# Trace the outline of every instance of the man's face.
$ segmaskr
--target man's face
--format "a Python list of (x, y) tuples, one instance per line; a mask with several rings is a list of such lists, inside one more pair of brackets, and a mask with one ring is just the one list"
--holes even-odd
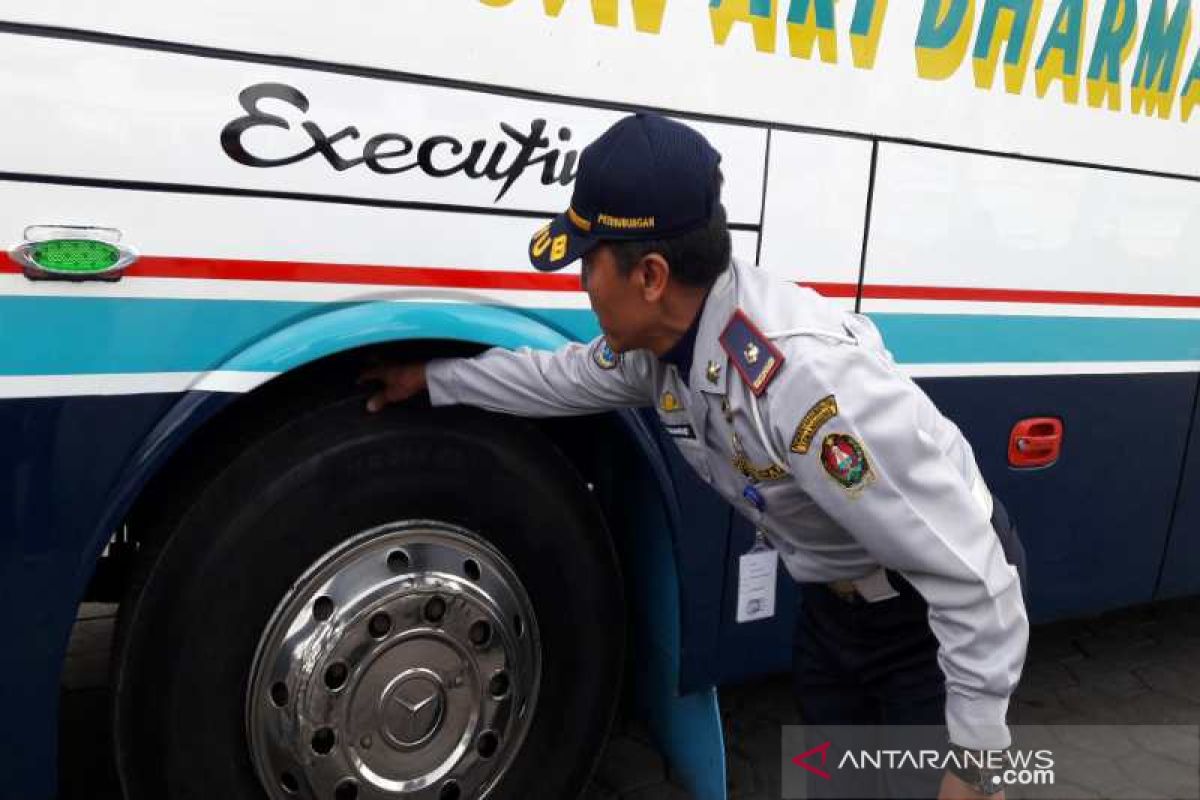
[(641, 267), (635, 267), (628, 276), (622, 275), (612, 251), (608, 245), (599, 245), (582, 258), (581, 281), (610, 347), (617, 353), (643, 348), (659, 312), (659, 306), (652, 295), (648, 297)]

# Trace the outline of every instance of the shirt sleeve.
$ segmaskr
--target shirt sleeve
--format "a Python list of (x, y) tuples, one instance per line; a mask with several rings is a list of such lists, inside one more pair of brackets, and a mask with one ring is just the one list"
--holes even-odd
[(495, 348), (471, 359), (437, 359), (427, 363), (426, 376), (431, 401), (434, 406), (464, 404), (499, 412), (535, 417), (572, 416), (619, 408), (652, 405), (653, 369), (651, 355), (640, 351), (617, 355), (608, 351), (602, 336), (588, 344), (570, 343), (554, 351), (537, 351), (526, 348), (511, 350)]
[[(1011, 741), (1005, 718), (1009, 701), (1020, 677), (1028, 640), (1028, 623), (1017, 572), (1006, 561), (987, 509), (972, 491), (970, 474), (978, 475), (969, 446), (947, 446), (949, 437), (962, 437), (918, 387), (896, 369), (887, 354), (862, 346), (823, 345), (789, 363), (769, 390), (769, 429), (778, 453), (786, 453), (791, 471), (807, 493), (883, 566), (901, 573), (928, 602), (930, 626), (939, 642), (938, 662), (946, 677), (946, 721), (951, 742), (967, 748), (996, 749), (1009, 746)], [(837, 414), (828, 419), (828, 411), (811, 416), (823, 399), (833, 396)], [(820, 426), (805, 444), (805, 422)], [(971, 459), (970, 472), (964, 475), (963, 458)]]

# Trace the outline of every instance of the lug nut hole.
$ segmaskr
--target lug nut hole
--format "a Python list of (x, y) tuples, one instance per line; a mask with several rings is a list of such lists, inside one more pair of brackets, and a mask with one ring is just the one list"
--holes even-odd
[(321, 728), (314, 733), (311, 742), (312, 750), (319, 755), (326, 755), (331, 752), (336, 742), (336, 734), (331, 728)]
[(376, 638), (382, 638), (390, 632), (392, 625), (391, 617), (385, 613), (379, 613), (371, 616), (368, 626), (371, 635)]
[(489, 680), (489, 692), (494, 699), (501, 699), (508, 694), (510, 683), (508, 676), (505, 672), (498, 672)]
[(486, 731), (478, 737), (476, 746), (479, 754), (482, 758), (486, 759), (490, 758), (497, 752), (499, 741), (498, 735), (492, 731)]
[(273, 704), (277, 707), (281, 708), (287, 705), (289, 698), (289, 690), (285, 683), (281, 682), (277, 682), (272, 685), (270, 692), (270, 696)]
[(492, 633), (490, 624), (485, 621), (481, 620), (472, 624), (468, 633), (470, 640), (475, 646), (480, 647), (486, 646), (491, 639)]
[(325, 684), (329, 690), (334, 691), (338, 690), (345, 684), (348, 674), (348, 670), (345, 664), (336, 661), (325, 670), (324, 679)]
[(424, 609), (425, 618), (430, 622), (437, 623), (441, 621), (445, 615), (446, 609), (446, 603), (441, 597), (434, 597), (427, 602)]
[(352, 779), (345, 779), (336, 786), (334, 793), (335, 800), (356, 800), (358, 796), (358, 787), (356, 782)]
[(439, 796), (440, 800), (458, 800), (461, 796), (461, 789), (456, 781), (451, 780), (446, 782), (442, 787)]
[(326, 621), (331, 617), (334, 609), (334, 603), (330, 598), (322, 596), (316, 599), (313, 604), (312, 611), (314, 618), (320, 621)]
[(281, 787), (289, 794), (296, 794), (299, 790), (299, 783), (295, 776), (289, 772), (283, 772), (280, 778)]
[(387, 559), (387, 563), (389, 570), (396, 574), (404, 572), (410, 565), (410, 557), (404, 550), (395, 550), (390, 552)]
[(481, 576), (481, 569), (478, 563), (474, 559), (469, 559), (464, 562), (463, 568), (465, 574), (471, 581), (479, 581)]

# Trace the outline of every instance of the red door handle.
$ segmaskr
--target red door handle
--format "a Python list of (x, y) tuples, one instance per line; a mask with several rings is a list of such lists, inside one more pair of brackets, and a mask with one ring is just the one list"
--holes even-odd
[(1012, 429), (1009, 445), (1009, 465), (1016, 468), (1033, 468), (1049, 466), (1057, 461), (1061, 454), (1063, 434), (1063, 425), (1061, 419), (1044, 417), (1021, 420)]

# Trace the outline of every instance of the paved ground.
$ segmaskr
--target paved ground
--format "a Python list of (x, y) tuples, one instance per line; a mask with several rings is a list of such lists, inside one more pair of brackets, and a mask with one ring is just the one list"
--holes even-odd
[[(1177, 723), (1200, 724), (1200, 602), (1200, 598), (1129, 609), (1082, 621), (1055, 624), (1034, 629), (1023, 683), (1013, 705), (1010, 721), (1022, 724), (1134, 724)], [(120, 800), (108, 753), (106, 680), (114, 607), (88, 605), (82, 610), (71, 644), (64, 676), (62, 800)], [(725, 718), (731, 800), (777, 800), (780, 796), (780, 725), (798, 722), (785, 677), (722, 690), (722, 705)], [(588, 800), (676, 800), (686, 795), (671, 786), (665, 765), (636, 728), (626, 722), (610, 746)], [(1113, 786), (1111, 777), (1097, 776), (1101, 786)], [(1093, 796), (1105, 796), (1102, 787)]]

